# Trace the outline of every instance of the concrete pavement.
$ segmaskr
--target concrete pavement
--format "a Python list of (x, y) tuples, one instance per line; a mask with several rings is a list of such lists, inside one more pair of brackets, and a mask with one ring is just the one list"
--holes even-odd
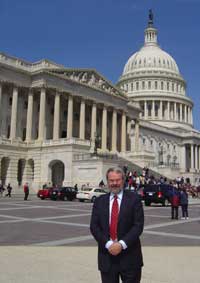
[[(75, 283), (82, 282), (80, 283), (100, 282), (99, 272), (97, 270), (97, 247), (1, 247), (0, 250), (1, 257), (0, 274), (0, 282), (3, 283)], [(200, 248), (182, 247), (177, 248), (173, 247), (160, 248), (154, 247), (145, 247), (143, 250), (145, 265), (143, 269), (142, 283), (198, 283), (200, 274), (199, 267), (199, 260)]]
[[(17, 245), (19, 246), (0, 246), (1, 263), (0, 266), (0, 283), (65, 283), (63, 282), (72, 283), (86, 283), (100, 282), (100, 277), (97, 268), (97, 247), (91, 246), (65, 246), (33, 246), (32, 244), (28, 246)], [(144, 265), (142, 279), (141, 283), (198, 283), (200, 276), (199, 261), (200, 247), (196, 246), (162, 246), (151, 246), (143, 245)], [(1, 213), (7, 214), (9, 210), (16, 219), (19, 212), (24, 213), (24, 207), (31, 205), (32, 209), (37, 204), (34, 200), (27, 203), (21, 202), (16, 202), (16, 209), (13, 209), (12, 200), (6, 201), (9, 205), (4, 207), (1, 201)], [(194, 205), (196, 214), (199, 208), (200, 199), (190, 199), (190, 204)], [(149, 216), (155, 218), (155, 213), (154, 209), (150, 208)], [(59, 206), (63, 206), (73, 204), (71, 203), (58, 203)], [(180, 219), (179, 226), (184, 228), (183, 222)], [(49, 203), (41, 201), (41, 204), (49, 206)], [(6, 224), (2, 224), (1, 229), (5, 229)], [(145, 237), (151, 237), (153, 236), (145, 233)], [(23, 230), (20, 235), (25, 235), (25, 230)], [(153, 225), (153, 218), (149, 220)], [(155, 234), (155, 241), (159, 240)], [(3, 235), (3, 230), (0, 230), (0, 234)], [(22, 199), (18, 195), (16, 199)], [(2, 222), (7, 219), (3, 217)], [(166, 225), (166, 218), (163, 218)], [(33, 229), (30, 233), (35, 233)], [(184, 232), (188, 234), (188, 229)], [(150, 231), (147, 228), (146, 232)], [(169, 232), (166, 233), (169, 237)], [(180, 231), (178, 235), (180, 238)]]

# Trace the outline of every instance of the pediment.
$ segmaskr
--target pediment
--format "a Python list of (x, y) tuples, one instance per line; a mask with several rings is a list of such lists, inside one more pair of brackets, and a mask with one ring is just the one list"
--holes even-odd
[(126, 96), (126, 94), (121, 90), (117, 87), (107, 80), (95, 70), (91, 69), (55, 69), (50, 71), (54, 73), (63, 77), (63, 76), (73, 81), (99, 89), (111, 94), (121, 96)]

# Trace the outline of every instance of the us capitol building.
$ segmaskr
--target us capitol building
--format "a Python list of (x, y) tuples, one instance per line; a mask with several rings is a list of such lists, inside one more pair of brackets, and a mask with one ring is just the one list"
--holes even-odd
[(155, 172), (167, 177), (172, 178), (179, 176), (189, 177), (193, 184), (199, 180), (200, 164), (200, 133), (193, 128), (193, 119), (192, 114), (193, 102), (186, 94), (186, 83), (180, 72), (175, 60), (167, 53), (160, 48), (157, 42), (157, 30), (154, 26), (152, 13), (150, 13), (145, 35), (144, 46), (130, 57), (125, 65), (123, 72), (116, 85), (111, 83), (94, 69), (69, 69), (48, 60), (44, 60), (34, 63), (0, 53), (0, 179), (3, 184), (10, 183), (17, 191), (27, 181), (35, 191), (44, 183), (51, 183), (59, 185), (73, 185), (77, 183), (79, 187), (83, 184), (97, 185), (104, 176), (108, 167), (118, 164), (127, 165), (131, 168), (140, 168), (146, 165)]

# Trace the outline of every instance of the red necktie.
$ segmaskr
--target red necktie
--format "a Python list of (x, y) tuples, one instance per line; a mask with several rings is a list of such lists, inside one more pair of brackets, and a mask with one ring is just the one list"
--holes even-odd
[(110, 237), (114, 242), (117, 238), (117, 226), (118, 220), (119, 208), (117, 198), (117, 197), (115, 194), (113, 203), (112, 208), (111, 214), (110, 231)]

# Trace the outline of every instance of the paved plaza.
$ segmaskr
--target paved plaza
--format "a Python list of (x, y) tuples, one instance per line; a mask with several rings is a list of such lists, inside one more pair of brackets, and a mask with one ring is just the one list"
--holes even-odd
[[(14, 269), (9, 268), (9, 272), (2, 272), (3, 268), (6, 270), (8, 268), (4, 261), (0, 268), (2, 278), (1, 282), (99, 282), (99, 275), (97, 271), (96, 258), (97, 249), (95, 242), (90, 234), (89, 227), (92, 203), (81, 203), (77, 201), (62, 201), (40, 200), (35, 195), (31, 195), (28, 201), (23, 201), (23, 195), (17, 195), (10, 198), (0, 198), (0, 244), (1, 255), (10, 262), (13, 263)], [(200, 200), (190, 199), (189, 216), (189, 220), (170, 220), (170, 207), (162, 207), (158, 205), (148, 207), (144, 207), (145, 215), (145, 226), (143, 234), (141, 238), (143, 248), (145, 264), (143, 274), (143, 282), (177, 282), (178, 278), (183, 276), (185, 268), (182, 264), (187, 264), (187, 269), (191, 271), (196, 265), (195, 257), (199, 254), (200, 238)], [(171, 271), (166, 272), (173, 263), (183, 269), (183, 272), (173, 281), (169, 275)], [(61, 264), (53, 270), (52, 268), (45, 274), (41, 271), (57, 263)], [(24, 263), (32, 278), (26, 281), (27, 274), (23, 272)], [(188, 282), (186, 281), (187, 276), (184, 276), (180, 282)], [(175, 273), (171, 272), (175, 279), (178, 268)], [(40, 273), (42, 274), (41, 280), (37, 279)], [(18, 265), (21, 261), (20, 269)], [(191, 276), (195, 276), (194, 271)], [(193, 282), (197, 282), (194, 277)], [(165, 274), (163, 279), (162, 272)], [(37, 271), (33, 273), (36, 268)]]

